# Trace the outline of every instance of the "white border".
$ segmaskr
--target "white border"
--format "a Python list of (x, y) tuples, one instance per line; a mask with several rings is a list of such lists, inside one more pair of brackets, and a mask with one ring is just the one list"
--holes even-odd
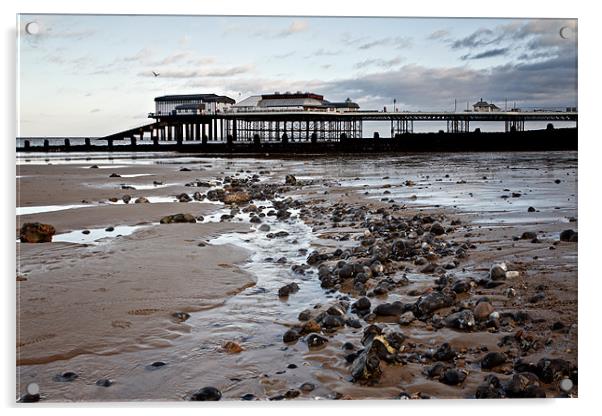
[[(1, 344), (3, 355), (2, 404), (14, 412), (15, 364), (15, 279), (14, 235), (12, 230), (15, 224), (14, 138), (16, 133), (15, 89), (16, 13), (185, 14), (275, 15), (388, 16), (493, 17), (558, 17), (579, 19), (579, 109), (580, 113), (579, 190), (579, 278), (579, 325), (580, 329), (579, 358), (579, 400), (517, 401), (470, 401), (466, 400), (418, 402), (369, 402), (365, 401), (310, 403), (294, 402), (257, 405), (246, 403), (221, 403), (216, 406), (191, 406), (190, 402), (181, 405), (140, 403), (110, 405), (111, 409), (164, 415), (169, 407), (177, 407), (177, 411), (198, 415), (231, 414), (295, 414), (311, 415), (337, 411), (345, 414), (380, 415), (411, 412), (445, 414), (449, 413), (500, 415), (527, 411), (549, 415), (591, 411), (602, 396), (598, 391), (602, 369), (600, 365), (600, 315), (599, 310), (602, 274), (600, 270), (600, 228), (597, 220), (600, 204), (601, 135), (595, 129), (601, 129), (600, 116), (592, 113), (600, 109), (600, 67), (599, 41), (602, 37), (600, 15), (592, 2), (559, 1), (529, 2), (522, 0), (480, 1), (421, 1), (417, 2), (373, 0), (353, 3), (346, 1), (304, 0), (289, 3), (281, 0), (229, 0), (225, 1), (179, 0), (130, 0), (79, 1), (61, 0), (25, 0), (10, 2), (5, 0), (0, 3), (3, 34), (3, 97), (0, 110), (4, 132), (2, 138), (3, 211), (6, 224), (1, 252), (5, 274), (1, 274), (4, 285), (4, 340)], [(77, 405), (66, 406), (46, 406), (42, 411), (47, 414), (81, 413), (84, 407), (93, 414), (107, 414), (107, 405)], [(28, 409), (19, 409), (27, 414), (38, 406)]]

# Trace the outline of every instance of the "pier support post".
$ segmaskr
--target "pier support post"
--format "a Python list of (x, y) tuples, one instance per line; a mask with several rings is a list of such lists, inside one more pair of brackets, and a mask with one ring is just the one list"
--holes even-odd
[(31, 145), (29, 140), (25, 140), (24, 143), (24, 149), (30, 149), (30, 147)]

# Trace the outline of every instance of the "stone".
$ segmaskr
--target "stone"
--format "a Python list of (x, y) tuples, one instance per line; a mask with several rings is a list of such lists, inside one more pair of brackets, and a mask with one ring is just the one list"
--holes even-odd
[(309, 320), (302, 326), (301, 331), (301, 333), (304, 334), (315, 333), (320, 332), (322, 328), (318, 322), (314, 320)]
[(240, 353), (244, 350), (238, 343), (231, 341), (227, 341), (222, 347), (225, 352), (232, 354)]
[(141, 197), (137, 198), (134, 202), (135, 204), (144, 203), (149, 203), (149, 200), (147, 198), (143, 197)]
[(366, 297), (362, 297), (352, 304), (352, 308), (357, 311), (364, 311), (368, 310), (369, 311), (371, 307), (371, 303), (369, 299)]
[(445, 342), (447, 343), (444, 343), (437, 349), (433, 355), (433, 359), (437, 360), (438, 361), (450, 361), (454, 360), (457, 355), (457, 352), (451, 347), (449, 343)]
[(191, 315), (189, 313), (183, 312), (174, 312), (172, 315), (175, 319), (181, 322), (183, 322), (190, 318)]
[(573, 382), (568, 378), (565, 378), (560, 381), (559, 386), (560, 390), (566, 393), (568, 393), (572, 390), (573, 386)]
[(160, 222), (161, 224), (184, 223), (196, 223), (196, 221), (195, 217), (190, 214), (186, 213), (182, 213), (178, 214), (170, 215), (161, 218)]
[(298, 329), (292, 328), (285, 332), (283, 336), (283, 342), (288, 343), (294, 342), (298, 340), (300, 338), (300, 334)]
[(113, 226), (108, 226), (110, 227), (105, 228), (105, 231), (109, 232), (113, 232), (115, 230)]
[(270, 231), (270, 226), (267, 224), (262, 224), (262, 225), (258, 227), (258, 230), (263, 232), (267, 232)]
[(307, 309), (299, 313), (298, 318), (298, 320), (303, 321), (308, 321), (311, 317), (311, 310)]
[(224, 195), (222, 203), (223, 202), (226, 204), (243, 204), (248, 202), (251, 200), (251, 196), (246, 192), (242, 191), (237, 191), (239, 192), (230, 192), (225, 195)]
[[(527, 372), (523, 372), (518, 374), (514, 374), (512, 378), (503, 386), (507, 397), (514, 398), (530, 398), (541, 397), (541, 393), (537, 391), (540, 387), (539, 379), (535, 374)], [(543, 396), (545, 398), (545, 392)]]
[(463, 310), (452, 314), (446, 317), (444, 321), (446, 326), (452, 328), (462, 330), (472, 330), (475, 326), (475, 319), (472, 311), (468, 310)]
[(106, 378), (102, 378), (98, 380), (97, 380), (95, 384), (98, 386), (103, 387), (110, 387), (110, 386), (115, 383), (111, 380)]
[(435, 311), (442, 308), (448, 307), (453, 305), (454, 301), (452, 297), (441, 292), (433, 292), (426, 295), (421, 296), (414, 305), (413, 310), (416, 317), (421, 318), (431, 315)]
[(182, 193), (178, 195), (176, 197), (179, 202), (186, 203), (192, 201), (192, 198), (186, 193)]
[(471, 290), (471, 285), (469, 281), (465, 280), (458, 280), (460, 281), (456, 281), (452, 286), (452, 289), (456, 294), (465, 293)]
[(316, 389), (314, 384), (309, 382), (306, 382), (302, 384), (299, 389), (303, 392), (306, 393), (308, 393)]
[(395, 316), (399, 317), (404, 312), (405, 308), (403, 303), (399, 301), (396, 301), (392, 303), (384, 303), (379, 305), (374, 308), (373, 312), (378, 316)]
[(78, 378), (78, 374), (74, 372), (69, 371), (61, 374), (58, 374), (53, 377), (53, 380), (59, 382), (71, 382)]
[(448, 369), (440, 376), (439, 381), (445, 384), (454, 386), (462, 383), (466, 378), (466, 373), (457, 369)]
[(293, 282), (291, 283), (286, 285), (280, 288), (278, 292), (278, 296), (281, 297), (286, 297), (290, 295), (291, 293), (295, 293), (299, 291), (299, 287), (297, 283)]
[(537, 210), (533, 207), (529, 207), (527, 211), (530, 212), (534, 212)]
[(213, 387), (203, 387), (190, 395), (189, 400), (192, 401), (218, 401), (222, 398), (222, 394), (217, 388)]
[(504, 280), (506, 277), (507, 267), (505, 263), (499, 263), (497, 264), (493, 264), (490, 269), (489, 276), (491, 280)]
[(254, 394), (248, 393), (242, 396), (241, 395), (241, 400), (246, 401), (250, 401), (255, 400), (256, 396)]
[(321, 324), (323, 328), (329, 329), (333, 329), (343, 327), (345, 324), (345, 320), (343, 317), (339, 316), (329, 315), (327, 314), (323, 319)]
[(127, 194), (122, 196), (122, 201), (126, 204), (127, 204), (131, 201), (132, 197), (129, 195)]
[(320, 335), (315, 333), (311, 333), (305, 339), (307, 344), (310, 349), (317, 349), (324, 346), (327, 342), (328, 344), (328, 339)]
[(415, 319), (415, 317), (412, 311), (409, 311), (404, 313), (400, 316), (399, 323), (400, 325), (405, 326), (410, 325)]
[(108, 176), (111, 178), (118, 178), (122, 176), (116, 173), (112, 173)]
[(507, 362), (507, 357), (504, 353), (498, 352), (490, 352), (485, 355), (481, 361), (481, 368), (488, 370), (503, 364)]
[(494, 308), (493, 307), (489, 302), (483, 301), (484, 302), (479, 302), (475, 307), (473, 311), (474, 317), (477, 321), (483, 321), (489, 318), (490, 314), (494, 312)]
[(520, 239), (527, 240), (532, 240), (536, 238), (537, 238), (537, 233), (536, 233), (532, 231), (525, 231), (527, 232), (523, 232), (520, 238)]
[(56, 231), (53, 225), (36, 222), (34, 223), (24, 223), (20, 230), (19, 238), (22, 243), (40, 243), (51, 242), (53, 236), (56, 232)]
[(430, 228), (430, 232), (435, 235), (441, 235), (445, 233), (445, 230), (441, 224), (437, 222), (436, 222), (432, 224)]
[(571, 376), (572, 371), (572, 367), (570, 363), (563, 359), (557, 359), (543, 358), (538, 361), (537, 366), (537, 371), (536, 373), (543, 382), (547, 383), (551, 383), (555, 381), (559, 380), (565, 377)]
[(391, 334), (385, 337), (379, 327), (375, 325), (371, 325), (364, 330), (364, 335), (362, 342), (365, 348), (354, 360), (351, 371), (352, 379), (356, 382), (375, 382), (379, 380), (382, 373), (380, 366), (381, 360), (390, 363), (396, 362), (397, 354), (402, 346), (401, 344), (405, 338), (402, 334), (396, 333), (395, 335)]
[(290, 389), (292, 390), (288, 390), (284, 395), (285, 398), (288, 399), (293, 399), (299, 396), (300, 395), (300, 391), (295, 389)]
[(289, 174), (285, 176), (285, 185), (296, 185), (297, 181), (295, 176), (291, 174)]
[(147, 371), (148, 370), (151, 371), (156, 370), (162, 368), (168, 364), (162, 361), (156, 361), (145, 367)]
[(475, 398), (480, 399), (490, 399), (501, 398), (505, 397), (505, 393), (501, 386), (499, 379), (495, 375), (490, 375), (485, 378), (483, 383), (478, 386), (475, 394)]
[(567, 230), (563, 230), (560, 234), (560, 238), (559, 236), (560, 241), (567, 242), (577, 242), (578, 240), (578, 233), (573, 230), (569, 229)]

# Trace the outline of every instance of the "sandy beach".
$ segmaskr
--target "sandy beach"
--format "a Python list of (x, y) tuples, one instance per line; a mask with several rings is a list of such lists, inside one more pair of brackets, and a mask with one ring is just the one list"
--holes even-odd
[[(43, 401), (183, 400), (205, 386), (216, 387), (227, 400), (447, 398), (577, 396), (577, 241), (559, 241), (563, 230), (577, 230), (577, 152), (571, 152), (320, 157), (308, 159), (234, 158), (201, 158), (171, 154), (80, 157), (22, 155), (17, 166), (17, 240), (21, 224), (39, 221), (56, 227), (53, 243), (17, 243), (17, 398), (31, 382), (39, 384)], [(162, 217), (182, 213), (192, 214), (196, 223), (159, 224)], [(240, 202), (224, 203), (224, 195), (247, 195)], [(490, 269), (504, 263), (503, 278)], [(562, 391), (560, 382), (571, 379), (571, 389)], [(78, 375), (69, 382), (61, 378), (67, 371)], [(108, 388), (96, 384), (104, 379), (113, 381)], [(134, 203), (144, 197), (150, 203)]]

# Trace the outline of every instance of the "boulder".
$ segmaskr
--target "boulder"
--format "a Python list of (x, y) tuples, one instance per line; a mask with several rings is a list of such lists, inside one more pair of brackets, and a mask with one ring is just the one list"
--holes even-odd
[(219, 401), (222, 396), (221, 392), (215, 387), (205, 387), (198, 390), (191, 394), (189, 398), (190, 401)]
[(285, 184), (288, 185), (296, 185), (297, 181), (295, 176), (291, 174), (287, 174), (285, 178)]
[(483, 321), (487, 319), (494, 310), (493, 306), (488, 302), (486, 301), (482, 301), (477, 304), (473, 311), (474, 317), (477, 321)]
[(405, 309), (404, 304), (400, 301), (396, 301), (391, 303), (384, 303), (379, 305), (374, 308), (373, 312), (378, 316), (395, 316), (399, 317), (403, 313)]
[(475, 326), (475, 319), (473, 313), (469, 310), (463, 310), (458, 312), (453, 313), (445, 318), (445, 325), (448, 327), (461, 330), (472, 330)]
[(177, 196), (178, 201), (184, 203), (192, 201), (192, 198), (186, 193), (182, 193), (178, 195)]
[(490, 352), (485, 355), (481, 361), (481, 369), (492, 369), (507, 362), (507, 357), (504, 353), (498, 352)]
[(186, 213), (182, 213), (178, 214), (170, 215), (161, 218), (160, 222), (161, 224), (184, 223), (196, 223), (196, 220), (194, 216), (190, 214)]
[(569, 229), (561, 232), (559, 237), (560, 241), (569, 242), (577, 242), (578, 240), (578, 233), (573, 230)]
[(248, 202), (251, 200), (251, 196), (246, 192), (242, 191), (237, 191), (239, 192), (230, 192), (224, 195), (222, 202), (226, 204), (243, 204)]
[(490, 279), (493, 280), (502, 280), (506, 279), (506, 277), (507, 267), (505, 263), (499, 263), (491, 266), (489, 274)]
[(26, 243), (38, 243), (51, 242), (53, 236), (56, 232), (55, 228), (52, 225), (35, 222), (36, 223), (26, 223), (22, 225), (19, 236), (21, 242)]
[(431, 314), (435, 311), (439, 309), (447, 307), (452, 306), (454, 302), (454, 298), (449, 295), (445, 294), (441, 292), (433, 292), (426, 295), (421, 296), (414, 305), (413, 310), (416, 317), (421, 318), (432, 315)]
[(133, 202), (137, 204), (142, 203), (149, 203), (149, 200), (147, 198), (143, 197), (140, 197), (138, 198)]

